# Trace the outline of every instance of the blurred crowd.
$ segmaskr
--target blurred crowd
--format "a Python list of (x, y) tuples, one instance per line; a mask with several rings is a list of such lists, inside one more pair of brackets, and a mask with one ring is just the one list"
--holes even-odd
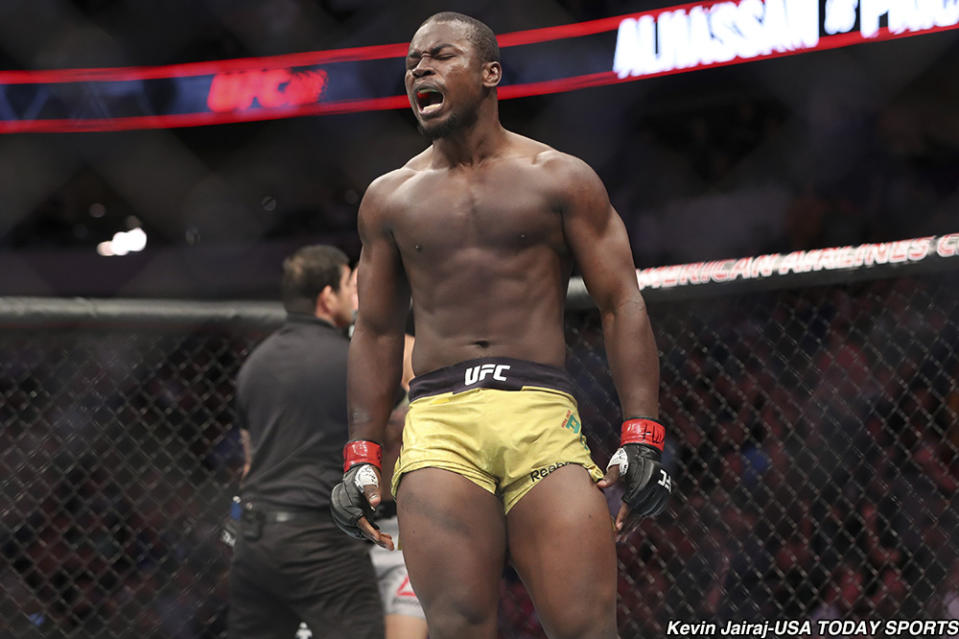
[(229, 552), (218, 538), (243, 457), (238, 435), (232, 428), (233, 378), (248, 349), (266, 334), (261, 328), (223, 328), (206, 332), (200, 325), (178, 330), (154, 325), (111, 329), (67, 326), (49, 330), (6, 328), (1, 339), (0, 392), (4, 426), (0, 433), (0, 468), (3, 508), (0, 520), (0, 610), (3, 614), (2, 636), (57, 638), (64, 637), (213, 638), (225, 632)]
[[(669, 620), (955, 618), (959, 611), (959, 419), (959, 309), (954, 272), (853, 284), (654, 303), (650, 309), (662, 355), (662, 414), (670, 428), (665, 460), (674, 476), (674, 498), (668, 512), (627, 535), (620, 544), (620, 626), (623, 639), (661, 637)], [(264, 333), (227, 326), (196, 327), (186, 332), (122, 325), (87, 329), (5, 329), (0, 340), (0, 395), (5, 427), (0, 433), (0, 472), (4, 477), (0, 546), (5, 567), (0, 582), (0, 612), (17, 637), (160, 637), (209, 638), (221, 636), (228, 597), (224, 579), (230, 551), (217, 538), (242, 459), (232, 422), (232, 379), (239, 362)], [(581, 412), (596, 460), (604, 463), (617, 443), (618, 410), (604, 355), (597, 316), (575, 312), (568, 315), (568, 367), (577, 383)], [(522, 585), (509, 569), (503, 574), (502, 639), (544, 637)], [(611, 512), (619, 495), (609, 494)]]
[[(652, 306), (653, 319), (663, 356), (662, 414), (671, 426), (666, 458), (674, 473), (674, 503), (668, 516), (648, 521), (620, 545), (622, 637), (660, 637), (670, 619), (713, 622), (798, 619), (956, 618), (956, 578), (959, 573), (959, 395), (959, 301), (950, 291), (956, 274), (926, 279), (902, 278), (836, 288), (830, 287)], [(616, 423), (616, 406), (607, 394), (611, 384), (596, 354), (595, 336), (587, 345), (578, 339), (570, 360), (587, 397), (583, 423)]]

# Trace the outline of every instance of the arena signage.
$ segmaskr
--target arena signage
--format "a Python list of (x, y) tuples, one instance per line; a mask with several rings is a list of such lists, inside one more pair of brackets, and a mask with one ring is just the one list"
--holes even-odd
[(272, 69), (270, 70), (253, 70), (219, 73), (214, 76), (207, 96), (207, 105), (211, 111), (221, 113), (252, 108), (255, 102), (265, 108), (300, 106), (318, 102), (323, 94), (327, 84), (327, 73), (323, 70), (294, 73), (287, 69)]
[(959, 233), (940, 236), (930, 236), (897, 241), (791, 252), (787, 254), (774, 254), (649, 268), (636, 271), (641, 289), (661, 289), (717, 282), (731, 282), (737, 280), (753, 280), (821, 271), (856, 270), (885, 265), (916, 263), (938, 258), (951, 258), (959, 256)]
[(959, 24), (959, 0), (827, 0), (821, 15), (819, 2), (807, 0), (743, 0), (700, 3), (625, 18), (619, 25), (613, 67), (619, 78), (647, 76), (743, 61), (848, 45), (877, 38), (883, 32), (899, 36), (953, 27)]
[[(959, 0), (742, 0), (699, 2), (621, 16), (499, 35), (506, 73), (498, 94), (503, 99), (561, 92), (762, 59), (959, 28)], [(0, 71), (0, 133), (104, 131), (197, 126), (375, 110), (408, 108), (402, 82), (405, 43), (305, 52), (272, 57), (223, 60), (164, 66), (22, 71)]]

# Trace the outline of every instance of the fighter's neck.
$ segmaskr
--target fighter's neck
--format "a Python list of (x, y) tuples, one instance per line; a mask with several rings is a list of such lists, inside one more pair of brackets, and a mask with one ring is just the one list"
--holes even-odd
[(454, 132), (448, 136), (434, 140), (432, 144), (434, 154), (433, 165), (446, 167), (475, 165), (498, 154), (508, 143), (508, 132), (503, 128), (498, 119), (488, 119), (480, 118), (477, 122), (470, 126)]

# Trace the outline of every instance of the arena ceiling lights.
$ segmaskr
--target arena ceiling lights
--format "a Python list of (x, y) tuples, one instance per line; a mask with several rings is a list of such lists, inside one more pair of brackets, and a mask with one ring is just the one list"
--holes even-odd
[[(499, 35), (506, 71), (499, 98), (506, 99), (560, 92), (884, 40), (921, 35), (959, 28), (959, 0), (741, 0), (700, 2), (598, 20)], [(0, 133), (105, 131), (198, 126), (362, 111), (408, 108), (401, 81), (407, 44), (401, 43), (267, 57), (212, 61), (169, 66), (29, 71), (0, 71)]]

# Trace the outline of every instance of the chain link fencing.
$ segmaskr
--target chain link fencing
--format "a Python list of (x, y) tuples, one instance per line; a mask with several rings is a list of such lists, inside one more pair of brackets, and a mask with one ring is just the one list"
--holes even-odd
[[(896, 271), (876, 280), (756, 291), (703, 287), (699, 296), (647, 295), (661, 356), (661, 402), (669, 437), (663, 459), (673, 474), (673, 500), (664, 515), (643, 523), (619, 543), (619, 630), (623, 639), (666, 637), (670, 622), (735, 621), (959, 617), (959, 419), (959, 299), (956, 270), (930, 274)], [(246, 355), (281, 319), (279, 308), (132, 302), (7, 300), (0, 304), (0, 477), (2, 481), (0, 637), (215, 638), (226, 636), (228, 548), (218, 539), (243, 458), (232, 420), (233, 378)], [(620, 416), (605, 357), (597, 312), (571, 309), (567, 316), (568, 367), (577, 382), (582, 417), (595, 458), (603, 466), (617, 445)], [(501, 585), (500, 638), (544, 637), (521, 582), (508, 567)]]

